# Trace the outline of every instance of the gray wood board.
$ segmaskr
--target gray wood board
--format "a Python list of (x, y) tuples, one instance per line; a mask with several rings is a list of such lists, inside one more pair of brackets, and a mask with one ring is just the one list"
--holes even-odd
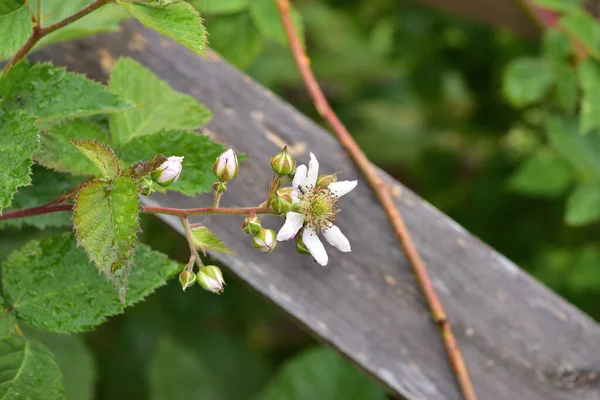
[[(263, 202), (272, 173), (268, 160), (286, 142), (301, 163), (308, 162), (308, 151), (316, 152), (323, 174), (343, 170), (342, 179), (359, 179), (358, 189), (342, 199), (338, 224), (352, 243), (353, 252), (343, 254), (329, 247), (330, 265), (322, 268), (309, 257), (296, 254), (292, 242), (282, 242), (274, 253), (266, 256), (252, 248), (250, 237), (242, 234), (240, 217), (200, 218), (239, 255), (214, 254), (215, 258), (235, 274), (384, 384), (394, 393), (409, 399), (461, 399), (454, 378), (447, 361), (445, 351), (410, 268), (380, 207), (368, 185), (331, 135), (269, 91), (212, 54), (207, 62), (175, 43), (130, 21), (120, 33), (106, 34), (79, 41), (55, 45), (34, 55), (37, 60), (51, 60), (97, 80), (106, 81), (109, 70), (119, 56), (130, 56), (148, 67), (178, 90), (190, 94), (214, 111), (214, 117), (203, 131), (250, 155), (222, 201), (223, 205), (251, 206)], [(393, 189), (397, 204), (427, 265), (455, 332), (480, 399), (497, 400), (600, 399), (600, 387), (593, 371), (600, 369), (600, 327), (588, 317), (525, 273), (510, 261), (468, 233), (459, 225), (386, 174), (380, 172)], [(209, 195), (193, 199), (170, 194), (151, 198), (151, 202), (173, 207), (196, 207), (210, 205)], [(264, 217), (264, 225), (278, 230), (283, 221), (276, 217)], [(166, 221), (180, 232), (181, 228), (176, 219), (167, 217)]]

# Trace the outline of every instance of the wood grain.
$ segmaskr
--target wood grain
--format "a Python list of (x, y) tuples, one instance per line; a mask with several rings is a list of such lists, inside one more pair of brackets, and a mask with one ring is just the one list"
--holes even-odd
[[(203, 61), (185, 48), (130, 21), (121, 32), (53, 46), (34, 55), (37, 60), (49, 60), (104, 82), (117, 57), (130, 56), (148, 67), (178, 90), (191, 94), (210, 108), (215, 116), (203, 131), (249, 155), (238, 178), (231, 182), (221, 205), (254, 205), (264, 200), (271, 172), (268, 160), (285, 142), (301, 162), (307, 162), (309, 149), (317, 154), (323, 172), (343, 171), (343, 179), (359, 179), (358, 189), (342, 199), (338, 224), (352, 242), (353, 253), (343, 254), (329, 247), (330, 265), (325, 268), (296, 253), (292, 243), (283, 242), (274, 254), (264, 255), (252, 248), (249, 237), (242, 233), (239, 217), (216, 217), (203, 219), (239, 256), (215, 254), (215, 258), (260, 293), (278, 305), (323, 341), (330, 344), (389, 388), (391, 392), (407, 399), (456, 400), (460, 397), (441, 342), (407, 263), (375, 198), (335, 140), (325, 131), (272, 93), (215, 56)], [(488, 400), (600, 399), (600, 387), (594, 371), (600, 370), (600, 326), (522, 271), (517, 266), (464, 230), (461, 226), (382, 172), (382, 176), (393, 188), (397, 202), (416, 243), (428, 266), (435, 286), (452, 322), (479, 397)], [(152, 198), (152, 203), (173, 207), (195, 207), (211, 204), (209, 195), (193, 199), (171, 194)], [(281, 227), (282, 219), (265, 216), (264, 224), (275, 229)], [(182, 228), (176, 219), (165, 218), (179, 232)]]

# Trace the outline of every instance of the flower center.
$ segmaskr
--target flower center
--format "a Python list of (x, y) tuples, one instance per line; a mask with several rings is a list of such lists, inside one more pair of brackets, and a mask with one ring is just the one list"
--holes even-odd
[(333, 225), (336, 216), (340, 211), (337, 207), (338, 197), (326, 187), (308, 187), (299, 198), (302, 204), (300, 208), (303, 209), (306, 225), (317, 231), (329, 228)]

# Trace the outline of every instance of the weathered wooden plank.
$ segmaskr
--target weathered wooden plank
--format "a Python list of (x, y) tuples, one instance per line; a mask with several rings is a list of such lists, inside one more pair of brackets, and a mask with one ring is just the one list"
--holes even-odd
[(515, 32), (525, 37), (536, 38), (540, 36), (540, 29), (519, 4), (519, 0), (418, 0), (421, 2), (439, 9), (445, 11), (475, 20), (491, 26), (504, 28)]
[[(285, 141), (296, 151), (301, 162), (307, 162), (307, 150), (315, 151), (324, 172), (343, 170), (343, 178), (360, 180), (356, 191), (342, 199), (339, 225), (352, 242), (353, 252), (346, 255), (330, 250), (331, 264), (324, 268), (312, 262), (310, 258), (296, 254), (291, 243), (283, 243), (272, 255), (263, 255), (251, 247), (249, 238), (241, 232), (239, 217), (204, 218), (205, 222), (227, 243), (240, 254), (236, 257), (220, 254), (213, 255), (234, 273), (383, 383), (393, 392), (408, 399), (455, 400), (460, 398), (441, 343), (410, 269), (374, 196), (335, 140), (324, 130), (277, 97), (215, 56), (208, 61), (199, 58), (184, 48), (132, 22), (121, 32), (53, 46), (33, 56), (37, 59), (49, 59), (99, 80), (106, 80), (108, 70), (118, 56), (131, 56), (153, 70), (178, 90), (189, 93), (207, 105), (215, 114), (205, 131), (250, 155), (237, 179), (231, 182), (222, 203), (226, 205), (254, 205), (263, 200), (266, 193), (265, 183), (271, 175), (268, 159)], [(433, 281), (448, 312), (480, 398), (490, 400), (600, 399), (598, 380), (590, 371), (600, 370), (600, 326), (522, 271), (510, 261), (484, 244), (442, 213), (382, 172), (385, 178), (394, 188), (399, 206), (418, 247), (430, 269)], [(176, 207), (195, 207), (210, 203), (208, 196), (192, 199), (170, 195), (152, 198), (159, 204)], [(568, 371), (581, 371), (578, 387), (571, 387), (568, 381), (577, 375)], [(276, 229), (281, 225), (281, 219), (265, 218), (266, 224)], [(165, 218), (175, 229), (181, 230), (177, 220)]]

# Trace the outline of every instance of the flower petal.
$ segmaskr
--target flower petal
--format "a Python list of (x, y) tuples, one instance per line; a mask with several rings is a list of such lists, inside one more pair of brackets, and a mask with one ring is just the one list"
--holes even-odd
[(313, 229), (308, 226), (304, 229), (302, 239), (306, 247), (314, 258), (319, 264), (323, 266), (327, 265), (328, 261), (328, 257), (325, 249), (322, 243), (318, 237), (314, 229)]
[(327, 242), (338, 249), (343, 252), (350, 252), (351, 248), (350, 244), (348, 240), (338, 227), (333, 225), (322, 232)]
[(331, 183), (328, 187), (336, 196), (341, 197), (346, 194), (353, 190), (357, 185), (357, 181), (355, 180), (353, 181), (342, 181)]
[(303, 188), (306, 186), (307, 174), (307, 169), (306, 165), (302, 164), (297, 167), (293, 180), (292, 184), (294, 189), (298, 190), (299, 187)]
[(306, 185), (315, 186), (318, 176), (319, 164), (316, 158), (312, 152), (310, 154), (310, 158), (311, 158), (309, 163), (307, 176)]
[(304, 222), (304, 216), (305, 215), (293, 212), (288, 212), (286, 215), (286, 220), (284, 224), (280, 230), (277, 235), (277, 241), (284, 241), (293, 238), (302, 226)]

